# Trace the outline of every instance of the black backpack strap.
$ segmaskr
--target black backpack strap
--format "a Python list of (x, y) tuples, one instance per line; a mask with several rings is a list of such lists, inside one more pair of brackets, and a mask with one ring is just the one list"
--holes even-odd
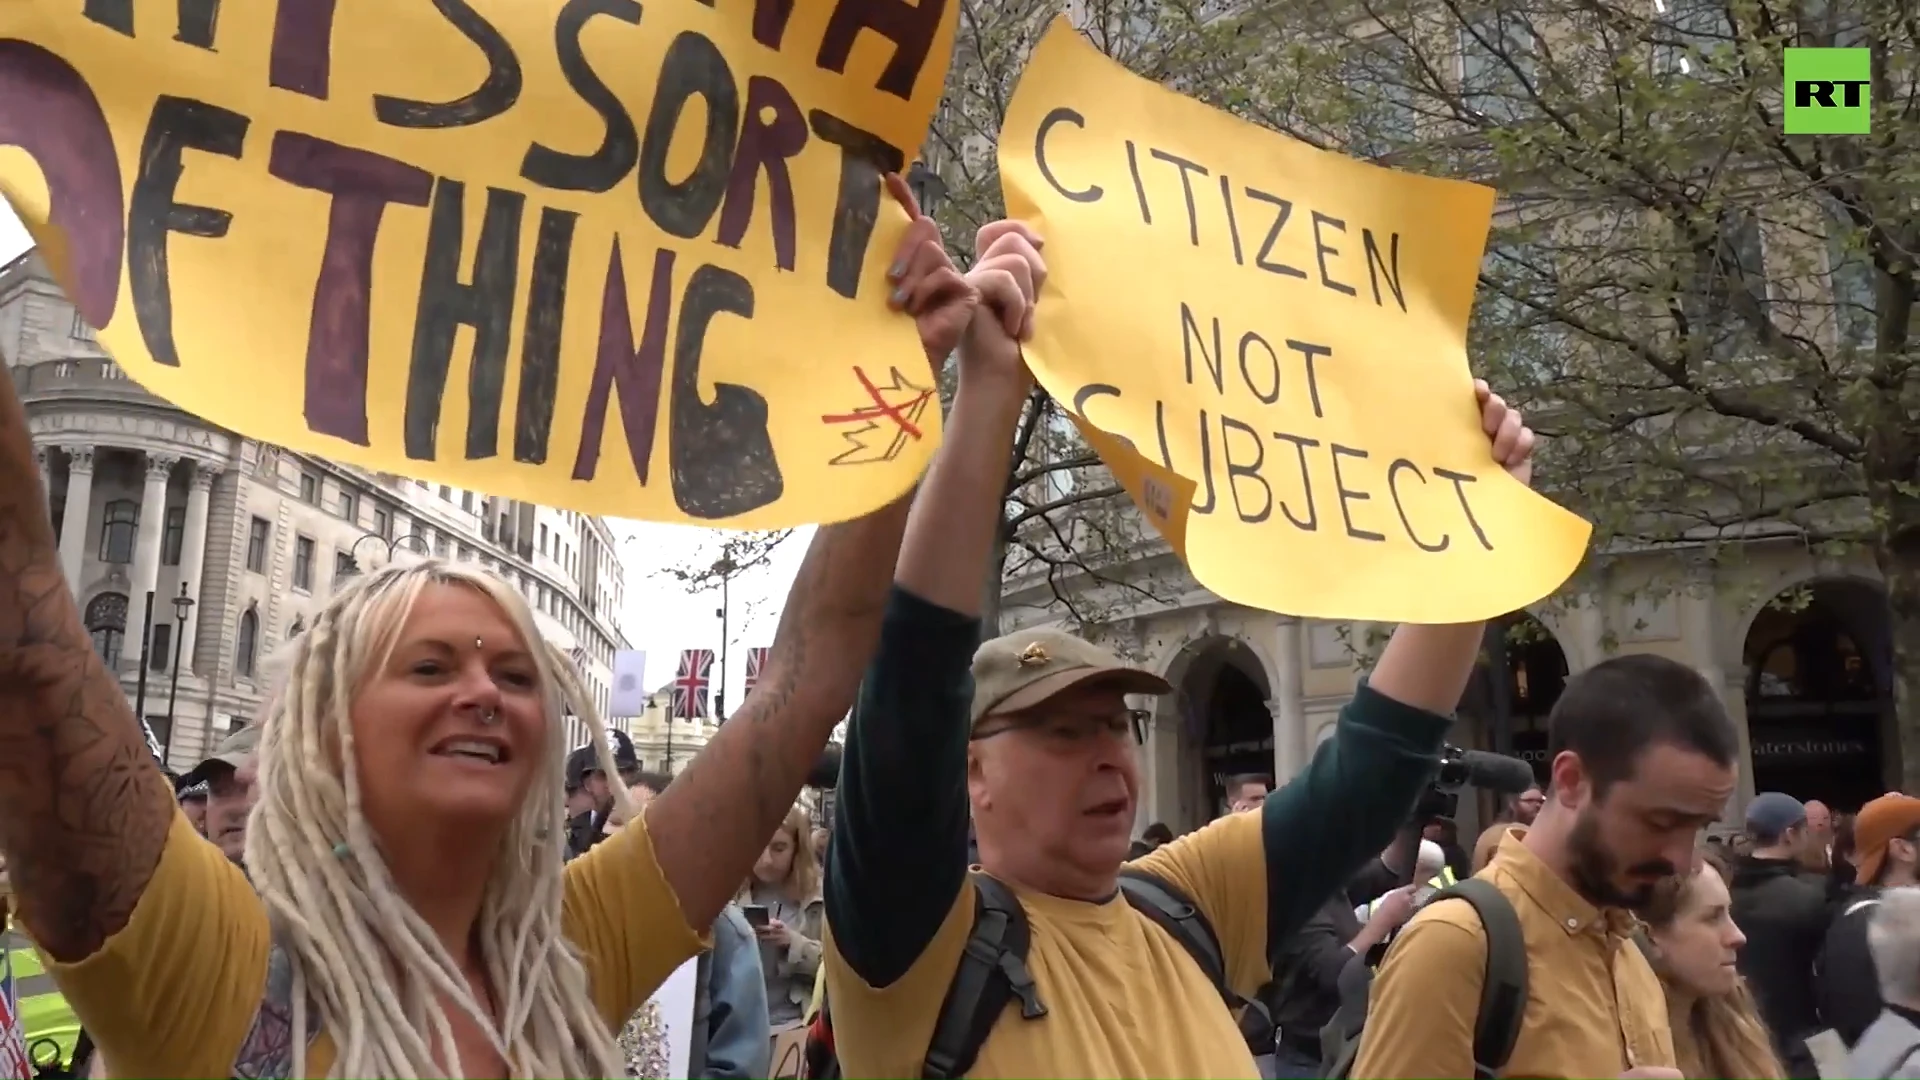
[(1218, 991), (1231, 1011), (1248, 1003), (1233, 991), (1229, 983), (1224, 954), (1214, 930), (1200, 908), (1178, 887), (1144, 870), (1129, 867), (1120, 871), (1119, 886), (1128, 903), (1137, 911), (1161, 927), (1190, 954)]
[(965, 1075), (973, 1066), (981, 1049), (1010, 1000), (1019, 999), (1022, 1020), (1038, 1019), (1047, 1013), (1026, 963), (1031, 936), (1024, 909), (1010, 889), (990, 876), (976, 873), (969, 876), (975, 893), (975, 915), (971, 932), (935, 1024), (921, 1075), (928, 1080), (954, 1080)]
[(1490, 881), (1469, 877), (1438, 893), (1433, 900), (1457, 897), (1471, 903), (1480, 918), (1487, 940), (1486, 970), (1474, 1040), (1475, 1080), (1491, 1080), (1498, 1077), (1510, 1059), (1521, 1030), (1529, 994), (1527, 956), (1523, 930), (1511, 903)]

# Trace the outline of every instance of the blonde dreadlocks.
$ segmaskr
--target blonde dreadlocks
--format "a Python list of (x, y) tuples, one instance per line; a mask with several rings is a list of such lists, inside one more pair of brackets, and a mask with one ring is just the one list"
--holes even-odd
[[(502, 581), (464, 566), (435, 560), (380, 569), (340, 591), (292, 645), (283, 687), (268, 707), (259, 755), (260, 800), (249, 820), (245, 861), (293, 969), (293, 1076), (303, 1077), (309, 1034), (323, 1027), (337, 1046), (332, 1077), (462, 1076), (445, 1001), (469, 1015), (517, 1077), (607, 1077), (625, 1074), (617, 1043), (590, 997), (585, 966), (562, 934), (564, 799), (560, 763), (567, 750), (561, 722), (564, 701), (584, 716), (601, 766), (610, 777), (618, 774), (602, 723), (569, 660), (544, 642), (522, 597)], [(545, 764), (498, 852), (480, 910), (475, 936), (499, 1012), (489, 1016), (451, 955), (397, 889), (364, 816), (348, 707), (366, 675), (384, 665), (419, 594), (431, 584), (472, 588), (496, 602), (534, 653), (548, 723)], [(308, 1017), (309, 998), (319, 1015)]]

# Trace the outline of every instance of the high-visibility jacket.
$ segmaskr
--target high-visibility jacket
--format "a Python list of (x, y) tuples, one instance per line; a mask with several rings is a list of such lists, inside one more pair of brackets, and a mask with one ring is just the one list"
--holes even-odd
[[(1449, 887), (1458, 880), (1451, 866), (1443, 866), (1441, 872), (1429, 880), (1423, 890), (1428, 896)], [(1355, 909), (1355, 914), (1361, 923), (1365, 924), (1377, 910), (1382, 898), (1376, 899)]]
[(0, 948), (7, 949), (19, 1002), (23, 1033), (31, 1058), (43, 1064), (48, 1055), (45, 1047), (36, 1049), (36, 1044), (49, 1041), (58, 1046), (60, 1065), (71, 1063), (81, 1027), (74, 1011), (46, 973), (40, 957), (24, 934), (0, 924)]

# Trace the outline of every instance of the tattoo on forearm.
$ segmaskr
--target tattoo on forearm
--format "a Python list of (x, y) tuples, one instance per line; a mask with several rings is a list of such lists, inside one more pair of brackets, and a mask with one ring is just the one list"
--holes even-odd
[(126, 924), (160, 857), (174, 809), (168, 786), (152, 759), (118, 681), (95, 653), (62, 574), (21, 408), (8, 375), (0, 375), (0, 850), (4, 850), (19, 915), (37, 943), (59, 961), (83, 959)]
[(787, 813), (834, 725), (844, 716), (877, 642), (906, 514), (905, 500), (860, 520), (820, 529), (789, 594), (763, 679), (686, 772), (648, 812), (656, 854), (675, 887), (685, 915), (698, 927), (715, 916)]

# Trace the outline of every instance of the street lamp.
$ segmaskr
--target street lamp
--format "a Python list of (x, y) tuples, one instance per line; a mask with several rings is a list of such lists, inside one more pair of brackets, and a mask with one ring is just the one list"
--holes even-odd
[(918, 203), (923, 214), (930, 217), (935, 216), (941, 203), (948, 192), (948, 187), (945, 181), (922, 161), (915, 160), (906, 177), (906, 182)]
[(148, 670), (151, 666), (150, 650), (151, 646), (153, 609), (156, 591), (149, 589), (144, 594), (142, 624), (142, 645), (137, 676), (135, 710), (137, 719), (143, 729), (151, 735), (145, 709)]
[(184, 628), (196, 601), (189, 595), (189, 585), (182, 581), (179, 595), (172, 600), (175, 613), (175, 627), (172, 646), (173, 653), (167, 716), (167, 738), (163, 750), (163, 757), (169, 752), (174, 722), (175, 706), (184, 638)]
[(725, 699), (729, 637), (730, 591), (730, 579), (741, 570), (733, 558), (734, 546), (730, 540), (725, 546), (723, 555), (715, 562), (712, 573), (720, 579), (721, 603), (716, 612), (721, 624), (721, 633), (718, 680), (714, 696), (714, 716), (717, 725), (726, 722)]
[(360, 546), (369, 540), (385, 546), (389, 563), (393, 559), (398, 548), (410, 540), (418, 545), (420, 556), (430, 557), (431, 551), (425, 539), (412, 532), (390, 539), (375, 533), (368, 533), (357, 539), (349, 548), (347, 555), (348, 565), (346, 569), (349, 575), (358, 574), (360, 570), (357, 558), (357, 552)]

